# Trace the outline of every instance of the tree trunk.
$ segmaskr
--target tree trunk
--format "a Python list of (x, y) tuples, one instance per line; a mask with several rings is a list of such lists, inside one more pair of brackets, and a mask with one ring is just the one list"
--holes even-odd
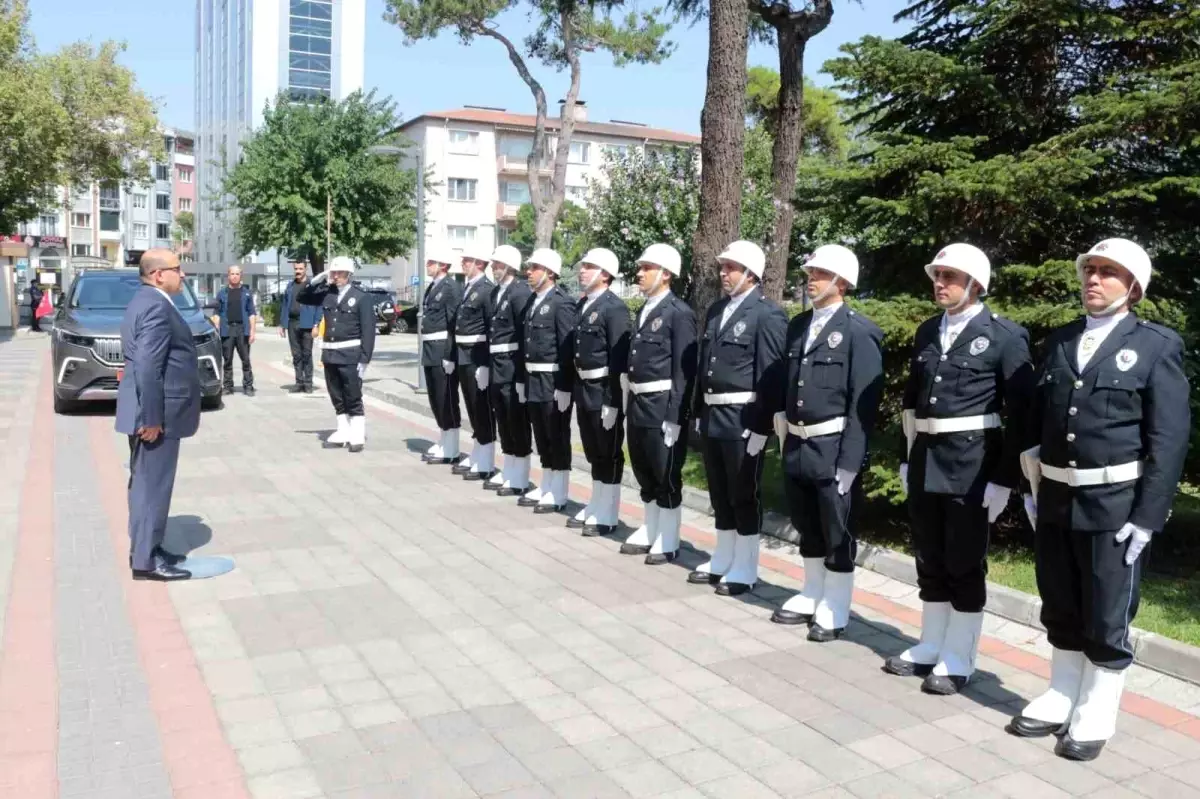
[(715, 258), (726, 245), (739, 237), (743, 177), (744, 121), (748, 24), (745, 0), (711, 0), (709, 16), (709, 55), (705, 100), (701, 120), (701, 185), (699, 219), (692, 245), (691, 305), (702, 320), (708, 308), (719, 295), (719, 273)]
[(776, 301), (781, 301), (787, 278), (787, 268), (790, 251), (790, 241), (795, 212), (793, 201), (797, 179), (797, 165), (803, 134), (803, 58), (806, 42), (792, 26), (784, 26), (777, 30), (781, 84), (778, 97), (775, 136), (772, 149), (772, 168), (774, 221), (765, 243), (766, 263), (764, 278), (764, 295)]
[[(325, 265), (325, 261), (324, 252), (314, 247), (310, 252), (309, 256), (309, 260), (311, 267), (313, 276), (320, 274), (324, 271)], [(422, 269), (424, 265), (420, 265)]]

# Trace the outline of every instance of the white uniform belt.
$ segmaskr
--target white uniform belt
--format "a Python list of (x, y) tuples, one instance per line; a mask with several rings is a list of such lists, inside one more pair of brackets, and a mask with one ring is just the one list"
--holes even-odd
[(509, 342), (511, 343), (493, 344), (489, 346), (489, 352), (493, 354), (515, 352), (519, 350), (520, 346), (520, 342)]
[(756, 393), (752, 391), (748, 392), (737, 392), (731, 393), (709, 394), (704, 394), (704, 401), (706, 405), (731, 405), (746, 404), (756, 400)]
[(326, 340), (322, 342), (323, 349), (330, 350), (346, 349), (361, 346), (361, 339), (352, 339), (343, 341), (331, 342)]
[(448, 331), (440, 331), (438, 332), (422, 333), (422, 339), (425, 341), (437, 341), (446, 340), (448, 337)]
[(992, 413), (980, 415), (944, 418), (915, 418), (915, 432), (933, 435), (983, 430), (1000, 427), (1001, 421), (999, 414)]
[(526, 363), (526, 368), (528, 372), (539, 372), (548, 373), (557, 372), (559, 369), (559, 363)]
[(1042, 476), (1055, 482), (1066, 484), (1073, 487), (1104, 485), (1133, 481), (1141, 477), (1143, 470), (1143, 464), (1140, 460), (1121, 464), (1095, 468), (1064, 468), (1052, 466), (1042, 463), (1040, 468)]
[(666, 391), (670, 390), (673, 384), (671, 379), (666, 379), (662, 380), (641, 383), (629, 383), (629, 390), (636, 395)]
[(846, 417), (838, 417), (819, 423), (804, 425), (793, 424), (789, 422), (787, 426), (789, 434), (803, 439), (807, 439), (842, 432), (846, 426)]
[(585, 370), (579, 370), (577, 373), (580, 378), (586, 380), (594, 380), (603, 378), (609, 376), (609, 368), (606, 366), (598, 368)]
[(456, 335), (455, 340), (456, 344), (461, 345), (473, 345), (482, 343), (486, 343), (488, 339), (486, 335)]

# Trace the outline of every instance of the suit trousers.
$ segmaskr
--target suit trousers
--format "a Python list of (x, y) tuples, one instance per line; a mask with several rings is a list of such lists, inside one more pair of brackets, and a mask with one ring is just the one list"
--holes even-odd
[(640, 495), (643, 503), (655, 503), (661, 507), (671, 509), (678, 507), (682, 500), (682, 472), (687, 452), (687, 429), (681, 430), (679, 440), (670, 448), (665, 444), (661, 428), (640, 427), (630, 424), (627, 431), (630, 465), (640, 487)]
[(1035, 541), (1037, 583), (1042, 602), (1041, 620), (1046, 629), (1050, 644), (1059, 649), (1082, 652), (1093, 664), (1120, 671), (1133, 662), (1133, 652), (1129, 639), (1129, 628), (1137, 612), (1140, 600), (1139, 587), (1143, 566), (1150, 554), (1149, 543), (1131, 567), (1123, 561), (1129, 544), (1115, 542), (1115, 532), (1078, 531), (1039, 520)]
[(312, 358), (313, 342), (312, 329), (305, 327), (293, 322), (288, 325), (288, 339), (291, 352), (295, 381), (297, 385), (311, 387), (313, 383), (313, 362)]
[(365, 416), (362, 388), (362, 381), (358, 374), (357, 364), (331, 364), (327, 363), (323, 365), (328, 392), (337, 415), (358, 416)]
[(576, 402), (578, 424), (584, 453), (591, 467), (591, 479), (607, 484), (617, 484), (621, 482), (625, 461), (623, 448), (624, 432), (624, 413), (619, 411), (612, 427), (608, 429), (603, 428), (600, 410), (588, 410)]
[(802, 558), (823, 558), (828, 571), (845, 573), (854, 571), (857, 543), (852, 531), (852, 509), (861, 491), (861, 481), (856, 479), (850, 491), (844, 495), (839, 494), (836, 479), (813, 482), (803, 481), (784, 475), (785, 489), (792, 524), (799, 533), (799, 548)]
[(572, 462), (570, 418), (570, 408), (565, 412), (560, 412), (554, 400), (546, 402), (530, 402), (526, 405), (537, 447), (541, 467), (545, 470), (570, 470)]
[(476, 367), (472, 365), (458, 366), (458, 376), (462, 394), (462, 398), (473, 433), (474, 440), (481, 445), (492, 444), (495, 438), (495, 420), (486, 389), (480, 391), (476, 377)]
[(457, 372), (446, 375), (442, 366), (424, 367), (430, 407), (440, 430), (449, 430), (458, 429), (461, 425), (461, 414), (458, 399), (458, 379)]
[(986, 602), (987, 553), (989, 536), (988, 512), (982, 505), (982, 496), (935, 494), (913, 489), (910, 485), (908, 505), (912, 522), (920, 599), (925, 602), (950, 602), (954, 610), (964, 613), (981, 612)]
[(158, 565), (154, 553), (163, 543), (174, 486), (180, 448), (180, 439), (161, 436), (153, 442), (145, 442), (136, 436), (129, 436), (130, 450), (130, 478), (128, 486), (128, 524), (133, 568), (137, 570), (154, 570)]
[(492, 382), (488, 389), (501, 446), (502, 453), (518, 458), (528, 457), (532, 451), (532, 433), (526, 404), (519, 401), (514, 383), (497, 384)]
[(762, 507), (760, 489), (764, 465), (763, 452), (751, 458), (747, 453), (747, 439), (718, 439), (704, 438), (704, 460), (710, 496), (715, 516), (715, 525), (718, 530), (736, 530), (741, 535), (760, 535), (762, 524)]
[(230, 335), (222, 337), (223, 363), (223, 380), (224, 388), (233, 389), (233, 355), (236, 350), (242, 368), (242, 385), (244, 389), (253, 389), (254, 381), (250, 359), (250, 345), (245, 325), (241, 323), (227, 323)]

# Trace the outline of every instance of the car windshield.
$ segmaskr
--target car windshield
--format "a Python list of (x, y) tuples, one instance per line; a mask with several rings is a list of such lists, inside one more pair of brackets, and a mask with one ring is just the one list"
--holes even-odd
[[(141, 285), (141, 280), (137, 274), (83, 274), (76, 280), (69, 307), (87, 310), (118, 310), (126, 308)], [(196, 299), (189, 286), (184, 283), (182, 292), (172, 297), (174, 304), (181, 310), (194, 310), (198, 308)]]

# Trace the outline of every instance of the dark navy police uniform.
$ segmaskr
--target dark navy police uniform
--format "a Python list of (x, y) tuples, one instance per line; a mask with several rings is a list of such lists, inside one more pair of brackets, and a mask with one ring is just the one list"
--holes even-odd
[(513, 278), (507, 286), (497, 285), (492, 288), (488, 302), (491, 313), (489, 340), (489, 350), (491, 371), (488, 391), (503, 453), (516, 458), (530, 457), (532, 449), (531, 429), (525, 403), (520, 401), (516, 388), (516, 384), (525, 384), (527, 380), (523, 351), (526, 311), (533, 294), (527, 282), (519, 278)]
[(423, 301), (421, 329), (422, 337), (421, 365), (425, 372), (430, 406), (439, 427), (442, 431), (457, 430), (461, 425), (461, 414), (458, 399), (458, 371), (446, 374), (443, 367), (443, 361), (455, 361), (455, 346), (452, 340), (457, 312), (462, 300), (463, 287), (452, 277), (441, 277), (428, 287)]
[(325, 325), (321, 359), (328, 391), (336, 413), (353, 417), (364, 415), (362, 381), (358, 373), (358, 364), (369, 364), (373, 353), (376, 330), (375, 315), (370, 296), (356, 286), (351, 285), (340, 297), (338, 287), (325, 282), (305, 286), (295, 297), (301, 304), (321, 306)]
[[(584, 453), (591, 467), (593, 480), (606, 484), (620, 484), (624, 468), (624, 414), (621, 378), (628, 369), (630, 334), (630, 313), (626, 304), (609, 290), (603, 290), (591, 302), (587, 297), (579, 302), (578, 324), (574, 336), (574, 360), (575, 368), (574, 399), (577, 406), (577, 417)], [(601, 417), (604, 406), (617, 410), (616, 422), (608, 429), (604, 428)]]
[(456, 361), (459, 382), (462, 392), (462, 397), (473, 432), (474, 440), (482, 446), (494, 442), (495, 432), (494, 419), (486, 390), (480, 390), (476, 378), (476, 369), (480, 367), (490, 368), (489, 351), (489, 325), (490, 309), (487, 305), (495, 284), (482, 275), (463, 290), (463, 298), (457, 310), (453, 336), (455, 350), (450, 359)]
[(570, 408), (560, 413), (555, 398), (555, 390), (571, 393), (575, 379), (573, 339), (576, 313), (574, 300), (556, 284), (548, 290), (539, 303), (536, 296), (529, 301), (524, 321), (525, 339), (524, 353), (527, 376), (527, 408), (543, 471), (565, 471), (571, 469), (571, 453)]

